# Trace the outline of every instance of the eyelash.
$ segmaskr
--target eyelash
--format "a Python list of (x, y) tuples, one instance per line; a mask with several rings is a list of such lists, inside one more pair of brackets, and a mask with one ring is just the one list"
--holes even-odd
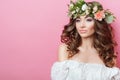
[(93, 20), (91, 19), (87, 19), (88, 22), (91, 22)]
[(80, 22), (80, 20), (76, 20), (76, 22)]

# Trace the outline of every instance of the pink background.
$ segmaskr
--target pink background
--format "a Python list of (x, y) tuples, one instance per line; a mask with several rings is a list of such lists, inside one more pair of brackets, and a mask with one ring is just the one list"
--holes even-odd
[[(58, 46), (60, 42), (60, 35), (62, 31), (64, 25), (68, 23), (67, 10), (67, 3), (68, 5), (70, 0), (0, 0), (0, 80), (50, 80), (50, 70), (53, 63), (53, 62), (57, 60), (57, 52)], [(117, 41), (119, 46), (115, 49), (120, 52), (120, 36), (119, 37), (120, 31), (120, 4), (120, 0), (97, 0), (95, 1), (100, 1), (104, 6), (106, 8), (111, 9), (111, 10), (115, 15), (117, 17), (116, 21), (112, 24), (115, 30), (116, 38)], [(120, 59), (120, 54), (119, 52), (119, 55), (118, 59)], [(120, 61), (120, 60), (119, 60), (118, 60), (118, 64)], [(90, 0), (85, 0), (88, 1), (92, 1)]]

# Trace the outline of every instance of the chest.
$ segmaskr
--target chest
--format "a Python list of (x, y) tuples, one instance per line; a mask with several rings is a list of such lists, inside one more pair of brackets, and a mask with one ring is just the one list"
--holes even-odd
[(88, 51), (81, 51), (72, 57), (71, 59), (76, 60), (80, 62), (89, 63), (97, 63), (104, 64), (98, 53), (96, 51), (92, 51), (86, 50)]

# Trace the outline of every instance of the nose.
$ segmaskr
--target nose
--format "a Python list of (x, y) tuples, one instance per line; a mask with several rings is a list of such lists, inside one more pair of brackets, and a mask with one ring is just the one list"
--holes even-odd
[(80, 24), (81, 28), (85, 27), (85, 21), (83, 21), (85, 20), (81, 21), (81, 26)]

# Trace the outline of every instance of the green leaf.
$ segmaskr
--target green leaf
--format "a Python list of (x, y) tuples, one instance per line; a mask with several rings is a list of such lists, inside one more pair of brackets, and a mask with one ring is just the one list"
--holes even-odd
[(112, 15), (108, 15), (107, 17), (106, 15), (105, 21), (109, 24), (113, 22), (114, 20), (114, 16)]

